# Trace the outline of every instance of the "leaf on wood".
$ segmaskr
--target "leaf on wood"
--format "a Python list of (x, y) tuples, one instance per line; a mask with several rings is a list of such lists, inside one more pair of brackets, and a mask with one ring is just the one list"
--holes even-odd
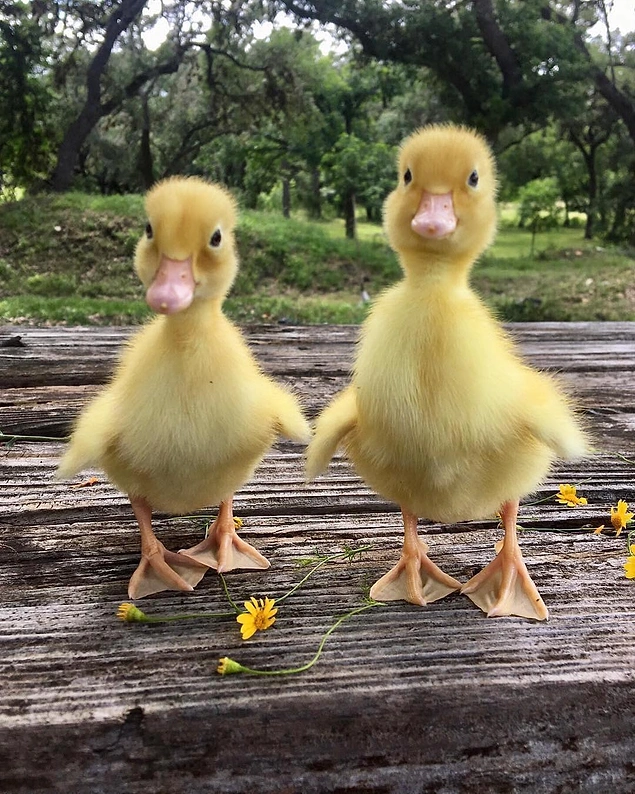
[(26, 347), (26, 344), (22, 340), (21, 335), (15, 335), (4, 339), (0, 340), (0, 347)]
[(71, 488), (80, 488), (93, 486), (100, 483), (99, 479), (93, 476), (86, 480), (78, 484), (71, 486)]

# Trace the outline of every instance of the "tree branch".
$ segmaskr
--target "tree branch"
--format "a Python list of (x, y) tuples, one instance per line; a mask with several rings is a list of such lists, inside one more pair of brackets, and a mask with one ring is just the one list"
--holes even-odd
[(503, 81), (502, 94), (503, 98), (509, 98), (512, 93), (516, 93), (524, 85), (522, 70), (517, 57), (500, 27), (495, 15), (491, 0), (473, 0), (473, 4), (477, 22), (483, 38), (484, 43), (490, 53), (495, 59), (502, 75)]

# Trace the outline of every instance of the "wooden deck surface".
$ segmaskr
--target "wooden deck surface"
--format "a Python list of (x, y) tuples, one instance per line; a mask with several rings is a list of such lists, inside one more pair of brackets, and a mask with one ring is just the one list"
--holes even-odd
[[(550, 621), (540, 624), (518, 618), (487, 619), (466, 597), (456, 594), (423, 608), (395, 602), (349, 619), (329, 638), (321, 661), (305, 674), (285, 677), (218, 676), (218, 657), (228, 656), (250, 667), (271, 669), (302, 664), (312, 657), (324, 632), (338, 616), (362, 604), (363, 590), (397, 561), (403, 532), (396, 507), (370, 492), (341, 457), (317, 483), (303, 485), (302, 447), (280, 442), (235, 500), (236, 513), (244, 519), (243, 535), (273, 562), (269, 572), (233, 572), (226, 577), (234, 599), (286, 593), (306, 572), (297, 561), (315, 553), (336, 553), (348, 545), (373, 546), (353, 562), (330, 562), (282, 605), (275, 627), (243, 643), (234, 619), (185, 622), (150, 626), (124, 624), (114, 617), (139, 556), (139, 536), (127, 499), (104, 481), (79, 489), (51, 478), (64, 444), (47, 440), (0, 444), (0, 793), (83, 792), (198, 794), (204, 792), (286, 793), (491, 792), (635, 792), (635, 582), (624, 578), (625, 539), (575, 529), (609, 523), (608, 508), (620, 498), (635, 503), (635, 467), (619, 455), (635, 458), (635, 323), (517, 325), (510, 327), (528, 361), (561, 374), (579, 397), (595, 433), (598, 453), (584, 463), (560, 465), (520, 512), (519, 524), (543, 529), (520, 534), (527, 565), (550, 610)], [(107, 377), (127, 329), (0, 328), (0, 429), (5, 433), (63, 437), (80, 408)], [(349, 327), (279, 327), (250, 328), (248, 338), (265, 369), (298, 390), (312, 416), (347, 382), (356, 330)], [(435, 562), (463, 582), (490, 560), (499, 533), (493, 521), (444, 526), (422, 522)], [(149, 614), (227, 610), (219, 579), (212, 570), (191, 595), (163, 593), (138, 603)], [(158, 516), (156, 532), (167, 547), (175, 550), (199, 540), (201, 527), (187, 519)], [(589, 506), (573, 509), (557, 505), (551, 496), (564, 483), (579, 483)]]

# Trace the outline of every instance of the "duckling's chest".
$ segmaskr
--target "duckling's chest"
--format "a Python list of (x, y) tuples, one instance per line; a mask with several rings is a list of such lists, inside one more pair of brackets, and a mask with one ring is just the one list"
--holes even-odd
[(258, 395), (261, 377), (260, 372), (247, 351), (238, 345), (220, 346), (211, 338), (207, 343), (179, 347), (140, 345), (128, 362), (119, 384), (121, 437), (126, 448), (136, 459), (140, 450), (152, 450), (151, 454), (176, 461), (185, 460), (190, 464), (228, 456), (244, 445), (257, 412)]
[(400, 289), (395, 289), (380, 300), (363, 331), (354, 373), (358, 399), (360, 435), (367, 438), (383, 438), (384, 442), (412, 450), (418, 446), (430, 453), (452, 446), (469, 444), (471, 439), (480, 440), (484, 434), (495, 432), (501, 416), (508, 411), (510, 400), (492, 387), (498, 377), (512, 377), (513, 373), (506, 372), (507, 353), (495, 324), (469, 295), (455, 299), (434, 299), (414, 301)]

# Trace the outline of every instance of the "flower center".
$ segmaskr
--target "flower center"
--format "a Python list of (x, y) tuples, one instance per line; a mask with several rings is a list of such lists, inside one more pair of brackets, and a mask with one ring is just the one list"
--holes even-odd
[(267, 620), (265, 615), (263, 611), (259, 611), (254, 617), (254, 621), (255, 625), (258, 630), (264, 630), (266, 626), (266, 622)]

